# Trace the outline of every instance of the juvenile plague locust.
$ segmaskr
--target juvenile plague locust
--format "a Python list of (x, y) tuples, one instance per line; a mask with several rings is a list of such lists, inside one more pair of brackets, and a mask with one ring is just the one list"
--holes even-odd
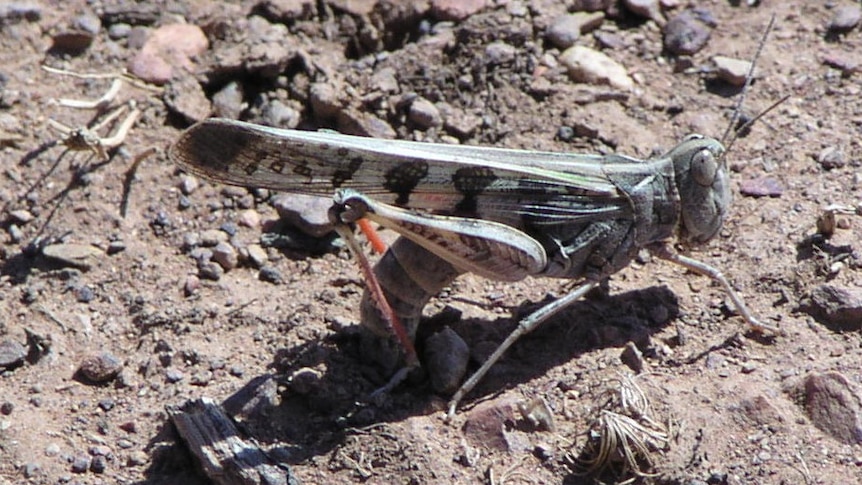
[[(729, 295), (740, 314), (755, 331), (773, 330), (757, 321), (718, 269), (676, 253), (670, 245), (674, 238), (684, 246), (704, 243), (719, 233), (732, 201), (724, 145), (716, 139), (692, 134), (664, 155), (647, 161), (620, 155), (594, 155), (558, 153), (373, 139), (332, 133), (276, 129), (228, 119), (207, 119), (187, 129), (171, 149), (170, 157), (184, 169), (210, 180), (242, 186), (334, 197), (333, 216), (343, 225), (365, 217), (402, 235), (373, 269), (387, 300), (403, 323), (410, 339), (414, 339), (422, 311), (429, 299), (461, 274), (469, 272), (499, 281), (518, 281), (528, 276), (574, 279), (582, 282), (574, 291), (528, 316), (451, 398), (449, 415), (495, 362), (519, 338), (599, 284), (604, 279), (629, 265), (641, 248), (648, 248), (654, 255), (716, 280)], [(376, 359), (392, 370), (401, 356), (392, 343), (390, 332), (367, 289), (362, 302), (362, 323), (379, 337)]]

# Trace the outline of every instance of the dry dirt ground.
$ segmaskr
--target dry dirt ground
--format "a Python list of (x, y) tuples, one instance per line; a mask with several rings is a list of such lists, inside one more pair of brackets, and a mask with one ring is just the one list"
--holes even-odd
[[(862, 481), (860, 295), (860, 198), (862, 29), (837, 34), (826, 28), (839, 9), (853, 2), (695, 2), (715, 21), (707, 45), (690, 57), (665, 52), (660, 25), (613, 5), (602, 24), (576, 41), (601, 50), (624, 66), (635, 82), (632, 91), (572, 82), (557, 61), (560, 51), (545, 36), (548, 26), (576, 2), (494, 1), (463, 18), (442, 24), (446, 2), (409, 8), (384, 2), (134, 2), (110, 1), (1, 4), (0, 53), (3, 79), (0, 268), (0, 336), (5, 354), (29, 352), (23, 363), (4, 368), (0, 385), (0, 483), (209, 483), (175, 432), (165, 408), (204, 396), (224, 405), (242, 424), (242, 430), (305, 483), (582, 483), (570, 462), (584, 451), (592, 424), (621, 376), (634, 373), (621, 357), (629, 341), (643, 354), (643, 371), (636, 381), (651, 399), (653, 417), (671, 433), (664, 449), (650, 452), (654, 483), (857, 483)], [(209, 98), (219, 94), (221, 113), (309, 129), (320, 127), (421, 140), (529, 149), (650, 156), (671, 147), (690, 131), (721, 137), (738, 93), (709, 72), (713, 55), (751, 59), (771, 15), (777, 18), (744, 110), (755, 114), (786, 94), (791, 97), (737, 141), (730, 155), (735, 200), (726, 226), (713, 242), (691, 254), (723, 270), (759, 318), (785, 332), (773, 337), (749, 334), (718, 285), (646, 255), (610, 279), (608, 293), (589, 298), (519, 342), (463, 402), (453, 424), (441, 420), (447, 397), (435, 395), (424, 381), (407, 382), (373, 403), (365, 399), (384, 382), (359, 352), (357, 308), (363, 285), (355, 264), (340, 245), (300, 237), (280, 223), (269, 191), (230, 188), (188, 178), (167, 159), (167, 149), (193, 117), (210, 114)], [(42, 64), (81, 73), (116, 73), (127, 66), (158, 27), (182, 22), (201, 27), (209, 44), (186, 62), (172, 61), (171, 82), (157, 90), (125, 81), (112, 106), (134, 99), (143, 114), (107, 164), (87, 152), (63, 154), (47, 119), (82, 127), (95, 113), (59, 105), (56, 98), (96, 99), (108, 90), (112, 79), (83, 79), (44, 71)], [(467, 274), (425, 309), (429, 317), (448, 306), (463, 314), (451, 324), (480, 359), (513, 329), (518, 317), (572, 288), (571, 283), (539, 279), (504, 285)], [(417, 95), (437, 105), (447, 122), (427, 128), (407, 114)], [(844, 312), (821, 315), (804, 305), (825, 283)], [(847, 207), (830, 239), (817, 235), (816, 221), (830, 203)], [(524, 418), (517, 405), (539, 399), (547, 403), (553, 430)], [(49, 258), (45, 247), (60, 242), (60, 250), (82, 249), (89, 254), (69, 263)], [(104, 382), (92, 383), (78, 368), (101, 352)], [(741, 195), (743, 183), (768, 188), (771, 197)], [(229, 271), (208, 260), (220, 238), (220, 255)], [(134, 158), (154, 146), (130, 177)], [(685, 4), (664, 10), (666, 19), (681, 14)], [(264, 255), (249, 259), (249, 246), (262, 246)], [(629, 478), (608, 472), (605, 482)], [(112, 379), (111, 364), (123, 367)]]

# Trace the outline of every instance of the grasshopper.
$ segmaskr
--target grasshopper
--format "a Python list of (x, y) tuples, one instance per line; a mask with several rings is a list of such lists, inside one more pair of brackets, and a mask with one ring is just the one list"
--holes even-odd
[[(518, 281), (529, 276), (573, 279), (582, 282), (574, 291), (529, 315), (450, 399), (448, 416), (453, 415), (458, 403), (516, 340), (597, 286), (601, 281), (629, 265), (641, 249), (719, 282), (751, 329), (762, 332), (776, 330), (757, 321), (718, 269), (675, 252), (671, 242), (690, 247), (708, 242), (720, 231), (732, 202), (724, 143), (701, 135), (689, 135), (664, 155), (646, 160), (624, 156), (559, 153), (374, 139), (324, 132), (285, 130), (225, 119), (207, 119), (188, 128), (171, 149), (170, 157), (185, 170), (216, 182), (324, 196), (335, 193), (332, 214), (337, 224), (348, 224), (364, 217), (401, 235), (373, 269), (385, 297), (406, 328), (409, 338), (414, 340), (423, 309), (431, 297), (463, 273), (470, 272), (493, 280)], [(367, 289), (361, 303), (362, 323), (375, 335), (373, 357), (391, 371), (401, 358), (372, 294)]]

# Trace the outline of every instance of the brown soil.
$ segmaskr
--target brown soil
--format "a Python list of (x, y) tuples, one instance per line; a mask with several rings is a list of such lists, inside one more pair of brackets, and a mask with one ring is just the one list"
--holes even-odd
[[(758, 317), (786, 333), (773, 339), (748, 333), (723, 292), (708, 280), (647, 256), (611, 278), (608, 293), (585, 300), (519, 342), (464, 401), (453, 424), (442, 421), (446, 398), (434, 395), (425, 381), (406, 383), (372, 404), (362, 401), (383, 382), (359, 352), (357, 310), (363, 283), (345, 250), (268, 249), (269, 265), (283, 276), (282, 285), (261, 280), (258, 269), (244, 262), (215, 281), (200, 279), (188, 238), (207, 230), (236, 229), (230, 243), (239, 248), (255, 243), (278, 217), (265, 192), (230, 189), (204, 182), (186, 197), (179, 189), (184, 176), (167, 158), (166, 149), (188, 123), (151, 91), (125, 83), (117, 101), (136, 99), (144, 114), (110, 162), (102, 165), (82, 151), (61, 157), (62, 148), (42, 146), (58, 136), (46, 125), (49, 118), (78, 127), (94, 114), (56, 105), (55, 98), (98, 99), (111, 81), (77, 79), (40, 70), (41, 63), (78, 72), (118, 72), (140, 49), (129, 36), (111, 41), (106, 24), (79, 54), (50, 48), (54, 38), (98, 2), (72, 2), (62, 9), (43, 5), (39, 19), (8, 19), (0, 29), (0, 70), (7, 78), (1, 111), (3, 171), (0, 198), (5, 207), (0, 262), (0, 338), (25, 343), (25, 329), (44, 339), (44, 353), (0, 376), (0, 483), (207, 483), (173, 429), (164, 407), (204, 396), (222, 403), (244, 423), (243, 430), (306, 483), (579, 483), (565, 456), (582, 452), (591, 422), (620, 373), (631, 373), (620, 357), (628, 341), (644, 352), (646, 370), (637, 382), (649, 393), (658, 420), (675, 424), (669, 450), (652, 457), (658, 476), (642, 481), (669, 483), (849, 483), (862, 480), (862, 449), (812, 420), (796, 384), (811, 372), (836, 371), (846, 376), (849, 395), (858, 401), (862, 361), (859, 333), (825, 326), (798, 308), (814, 287), (824, 284), (858, 289), (862, 219), (840, 214), (838, 228), (828, 242), (814, 237), (816, 220), (828, 204), (860, 204), (861, 79), (852, 67), (862, 49), (862, 30), (831, 36), (825, 29), (835, 12), (828, 3), (793, 1), (755, 7), (722, 1), (698, 2), (718, 23), (704, 49), (690, 57), (694, 70), (674, 70), (682, 63), (663, 52), (660, 26), (619, 11), (599, 29), (617, 45), (602, 50), (626, 67), (637, 83), (632, 95), (573, 83), (552, 61), (560, 53), (544, 37), (545, 28), (573, 2), (501, 1), (453, 24), (448, 44), (432, 42), (421, 20), (437, 23), (429, 12), (386, 24), (376, 12), (365, 18), (347, 11), (378, 2), (320, 1), (287, 25), (289, 49), (304, 52), (274, 76), (227, 68), (199, 76), (209, 96), (232, 79), (245, 86), (246, 119), (259, 119), (259, 102), (277, 99), (301, 113), (300, 127), (345, 128), (313, 115), (308, 97), (309, 83), (327, 81), (350, 109), (386, 120), (401, 138), (569, 152), (616, 152), (643, 158), (665, 150), (693, 131), (721, 137), (738, 94), (701, 70), (715, 54), (750, 60), (772, 14), (777, 27), (764, 48), (744, 112), (755, 114), (788, 93), (791, 97), (735, 144), (730, 156), (736, 190), (731, 216), (717, 239), (692, 255), (724, 271)], [(429, 317), (449, 305), (463, 314), (452, 326), (480, 356), (511, 332), (520, 316), (568, 290), (571, 283), (539, 279), (504, 285), (467, 274), (425, 309)], [(185, 21), (205, 28), (214, 50), (255, 36), (243, 29), (256, 2), (196, 2), (156, 12), (156, 25)], [(448, 104), (479, 122), (468, 135), (440, 128), (418, 130), (397, 106), (406, 92)], [(57, 241), (121, 250), (98, 254), (89, 270), (73, 269), (40, 256), (40, 247)], [(108, 350), (124, 364), (120, 376), (103, 384), (89, 383), (76, 372), (86, 356)], [(551, 432), (522, 417), (515, 404), (537, 398), (547, 401), (555, 427)], [(739, 184), (769, 176), (784, 188), (779, 197), (740, 196)], [(391, 66), (400, 86), (392, 93), (379, 93), (371, 74)], [(129, 188), (127, 214), (120, 214), (133, 157), (152, 146), (158, 152), (142, 161)], [(488, 45), (504, 41), (515, 53), (497, 66), (487, 63)], [(830, 147), (841, 150), (840, 164), (818, 163), (818, 154)], [(105, 470), (74, 472), (75, 461), (104, 463)], [(557, 137), (561, 125), (588, 135), (566, 142)], [(249, 209), (261, 216), (263, 227), (237, 223)], [(858, 403), (849, 403), (848, 427), (860, 422)], [(111, 0), (110, 9), (136, 11), (144, 6)], [(207, 52), (191, 63), (202, 71), (212, 60)], [(596, 47), (593, 35), (577, 42)]]

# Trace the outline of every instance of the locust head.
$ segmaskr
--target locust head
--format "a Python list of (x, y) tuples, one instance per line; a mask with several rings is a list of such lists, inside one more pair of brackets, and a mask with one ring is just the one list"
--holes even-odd
[(673, 160), (676, 185), (679, 193), (681, 206), (680, 239), (684, 242), (695, 244), (703, 243), (714, 237), (721, 228), (731, 202), (731, 195), (726, 163), (724, 159), (725, 148), (719, 141), (696, 134), (689, 136), (668, 154)]

